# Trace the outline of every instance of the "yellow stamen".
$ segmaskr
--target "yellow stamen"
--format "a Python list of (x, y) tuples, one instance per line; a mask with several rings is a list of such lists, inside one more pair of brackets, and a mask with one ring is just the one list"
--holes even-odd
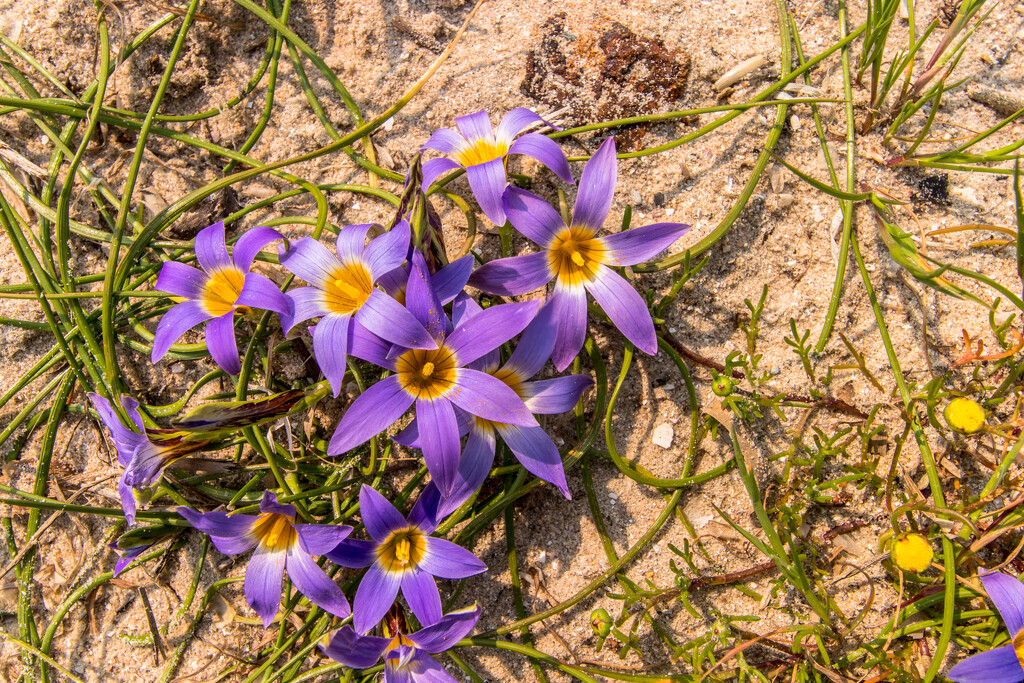
[(417, 527), (408, 527), (394, 531), (378, 546), (377, 553), (380, 564), (385, 571), (392, 572), (403, 572), (417, 567), (425, 554), (426, 546), (426, 537)]
[(324, 305), (331, 313), (352, 314), (360, 308), (372, 292), (373, 288), (372, 278), (369, 272), (361, 262), (356, 262), (343, 265), (336, 268), (326, 283), (324, 294)]
[(596, 275), (598, 267), (605, 262), (607, 251), (602, 241), (596, 237), (596, 232), (590, 228), (574, 226), (562, 230), (550, 243), (548, 249), (548, 263), (552, 273), (561, 283), (573, 285), (592, 281)]
[(395, 555), (400, 564), (406, 567), (409, 563), (411, 551), (411, 545), (408, 538), (402, 538), (397, 543), (395, 547)]
[(228, 267), (212, 273), (203, 289), (200, 299), (208, 313), (217, 318), (235, 310), (235, 304), (244, 284), (245, 276), (241, 270), (233, 267)]
[(276, 551), (286, 550), (294, 545), (297, 540), (297, 533), (292, 524), (295, 518), (279, 513), (261, 513), (254, 525), (251, 533), (257, 540), (260, 546), (269, 550)]
[(446, 395), (454, 386), (457, 370), (457, 364), (454, 354), (444, 346), (434, 350), (424, 350), (416, 349), (405, 352), (396, 361), (398, 379), (402, 388), (414, 398), (431, 400)]
[(508, 150), (508, 146), (501, 142), (491, 139), (481, 139), (472, 141), (469, 145), (457, 154), (457, 161), (464, 167), (482, 164), (505, 156)]

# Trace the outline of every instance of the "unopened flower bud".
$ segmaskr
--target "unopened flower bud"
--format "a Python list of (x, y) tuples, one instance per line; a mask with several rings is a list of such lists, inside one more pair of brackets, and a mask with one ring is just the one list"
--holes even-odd
[(712, 385), (712, 390), (717, 396), (724, 397), (731, 394), (733, 387), (733, 382), (731, 378), (725, 375), (717, 375), (714, 379)]
[(955, 431), (965, 434), (972, 434), (978, 432), (985, 424), (985, 412), (981, 405), (972, 399), (959, 396), (948, 403), (943, 413), (946, 423)]
[(917, 573), (922, 572), (930, 566), (933, 556), (933, 550), (928, 542), (922, 535), (915, 533), (909, 533), (897, 537), (891, 544), (891, 556), (896, 565), (902, 570)]
[(600, 638), (604, 639), (610, 634), (612, 625), (612, 620), (606, 609), (602, 608), (598, 608), (593, 611), (591, 615), (591, 625), (594, 631)]

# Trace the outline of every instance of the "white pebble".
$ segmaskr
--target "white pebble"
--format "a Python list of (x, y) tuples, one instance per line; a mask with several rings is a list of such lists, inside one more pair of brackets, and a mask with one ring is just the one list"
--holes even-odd
[(181, 374), (184, 370), (184, 366), (181, 362), (176, 362), (169, 367), (170, 371), (175, 374)]
[(663, 423), (655, 428), (652, 438), (652, 443), (665, 449), (671, 448), (674, 437), (674, 431), (672, 425), (668, 423)]

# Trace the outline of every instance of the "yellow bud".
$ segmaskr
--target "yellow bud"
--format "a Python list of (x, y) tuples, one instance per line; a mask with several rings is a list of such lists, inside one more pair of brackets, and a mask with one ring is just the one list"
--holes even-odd
[(963, 397), (958, 397), (949, 402), (944, 410), (944, 417), (949, 427), (958, 432), (966, 434), (972, 434), (980, 430), (985, 425), (985, 412), (981, 405), (973, 400)]
[(896, 538), (891, 546), (891, 556), (896, 565), (902, 570), (916, 573), (920, 573), (930, 566), (933, 556), (933, 550), (929, 543), (921, 534), (909, 533)]

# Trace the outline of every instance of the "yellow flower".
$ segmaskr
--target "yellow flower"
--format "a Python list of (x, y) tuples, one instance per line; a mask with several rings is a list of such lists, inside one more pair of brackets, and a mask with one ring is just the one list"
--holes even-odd
[(958, 397), (949, 402), (944, 411), (944, 418), (948, 425), (955, 431), (966, 434), (972, 434), (980, 430), (985, 425), (985, 412), (981, 405), (973, 400), (963, 397)]
[(914, 533), (909, 533), (896, 538), (891, 547), (891, 555), (894, 562), (901, 570), (919, 573), (928, 568), (931, 564), (933, 553), (932, 547), (922, 535)]

